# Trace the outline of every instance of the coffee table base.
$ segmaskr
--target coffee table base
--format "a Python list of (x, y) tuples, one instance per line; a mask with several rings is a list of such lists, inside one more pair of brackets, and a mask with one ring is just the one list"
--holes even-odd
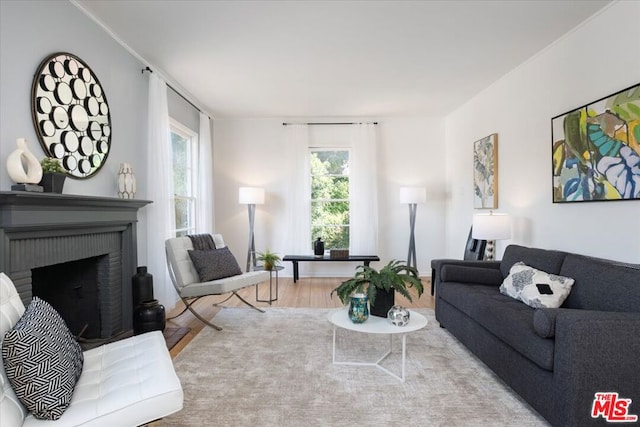
[(332, 358), (333, 364), (340, 365), (365, 366), (374, 366), (385, 372), (403, 383), (405, 382), (406, 362), (406, 334), (401, 334), (402, 340), (402, 353), (401, 376), (399, 376), (379, 364), (392, 353), (393, 334), (389, 334), (389, 348), (384, 355), (383, 355), (375, 362), (358, 362), (336, 361), (336, 330), (337, 328), (334, 324), (333, 331), (333, 351)]

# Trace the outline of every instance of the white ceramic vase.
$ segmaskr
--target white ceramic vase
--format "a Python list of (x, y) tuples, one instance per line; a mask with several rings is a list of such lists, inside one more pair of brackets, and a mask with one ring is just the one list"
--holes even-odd
[(12, 152), (8, 157), (6, 162), (8, 174), (13, 181), (19, 184), (37, 184), (41, 181), (43, 172), (40, 164), (36, 157), (28, 149), (26, 138), (17, 138), (17, 149)]
[(130, 164), (128, 163), (121, 163), (117, 178), (117, 193), (120, 198), (127, 199), (132, 199), (135, 197), (136, 189), (136, 179)]

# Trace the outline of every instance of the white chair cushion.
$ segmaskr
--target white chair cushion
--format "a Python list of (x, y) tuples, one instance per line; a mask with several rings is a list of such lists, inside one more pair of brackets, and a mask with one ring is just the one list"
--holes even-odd
[[(9, 278), (4, 273), (0, 273), (0, 344), (7, 330), (11, 329), (20, 318), (24, 312), (25, 308), (19, 295), (15, 287)], [(18, 426), (22, 425), (27, 412), (18, 399), (13, 390), (6, 376), (4, 365), (0, 359), (0, 426)]]
[[(148, 333), (132, 337), (89, 350), (84, 353), (85, 362), (82, 375), (77, 383), (70, 406), (55, 425), (74, 426), (135, 426), (144, 424), (181, 410), (183, 403), (183, 391), (175, 371), (161, 331), (154, 331)], [(28, 414), (23, 426), (40, 426), (43, 422)]]
[[(243, 273), (239, 275), (206, 282), (200, 282), (198, 273), (189, 255), (188, 251), (193, 249), (193, 245), (190, 238), (186, 237), (180, 237), (167, 240), (165, 244), (168, 260), (171, 264), (179, 290), (180, 297), (187, 298), (228, 293), (260, 282), (269, 280), (269, 271), (256, 271)], [(217, 248), (225, 247), (223, 239), (220, 234), (214, 234), (213, 238)]]

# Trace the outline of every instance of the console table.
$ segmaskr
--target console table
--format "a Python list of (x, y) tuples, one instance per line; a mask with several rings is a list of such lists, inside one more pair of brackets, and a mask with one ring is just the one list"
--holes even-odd
[(361, 262), (368, 267), (371, 261), (380, 261), (379, 257), (375, 255), (349, 255), (348, 257), (334, 258), (327, 256), (299, 255), (285, 255), (282, 261), (291, 261), (293, 264), (293, 271), (294, 283), (296, 283), (299, 278), (298, 262)]

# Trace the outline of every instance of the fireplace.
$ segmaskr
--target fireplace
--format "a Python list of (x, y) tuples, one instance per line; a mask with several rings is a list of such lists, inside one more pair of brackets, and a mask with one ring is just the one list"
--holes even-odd
[(149, 201), (84, 196), (14, 192), (0, 192), (0, 269), (12, 279), (26, 307), (34, 295), (46, 300), (59, 312), (75, 335), (88, 339), (107, 339), (128, 334), (132, 329), (132, 306), (131, 281), (137, 262), (136, 226), (138, 209), (146, 205)]

